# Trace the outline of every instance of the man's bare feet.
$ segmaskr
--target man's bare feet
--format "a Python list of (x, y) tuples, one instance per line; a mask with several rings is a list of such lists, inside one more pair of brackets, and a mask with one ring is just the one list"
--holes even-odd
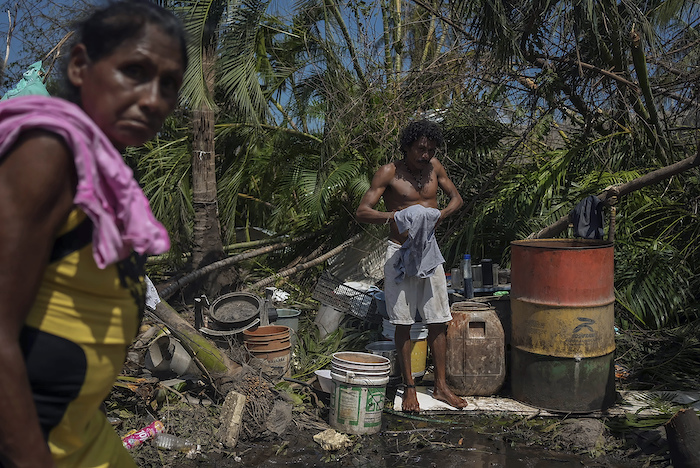
[(404, 389), (402, 403), (402, 411), (408, 413), (418, 413), (420, 410), (419, 403), (417, 397), (417, 393), (415, 387), (406, 387)]
[(452, 391), (449, 387), (439, 388), (435, 385), (433, 392), (433, 398), (434, 398), (458, 409), (462, 409), (468, 405), (467, 401), (456, 395)]

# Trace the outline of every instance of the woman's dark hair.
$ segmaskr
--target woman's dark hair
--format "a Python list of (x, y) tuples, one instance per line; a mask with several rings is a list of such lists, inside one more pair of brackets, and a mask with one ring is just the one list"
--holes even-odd
[[(97, 61), (109, 55), (123, 43), (128, 40), (136, 37), (142, 32), (146, 25), (156, 25), (166, 34), (179, 42), (184, 68), (187, 67), (188, 60), (187, 53), (186, 34), (183, 26), (179, 19), (171, 12), (147, 0), (121, 0), (109, 4), (105, 7), (97, 10), (76, 25), (71, 47), (81, 43), (85, 45), (88, 57), (93, 61)], [(64, 83), (66, 98), (74, 102), (78, 102), (79, 91), (69, 81), (66, 71), (70, 58), (69, 53), (65, 59), (64, 68)]]
[(405, 155), (408, 149), (412, 144), (423, 136), (432, 141), (439, 147), (443, 145), (444, 141), (441, 129), (437, 123), (426, 119), (412, 122), (405, 127), (401, 133), (399, 142), (401, 152)]

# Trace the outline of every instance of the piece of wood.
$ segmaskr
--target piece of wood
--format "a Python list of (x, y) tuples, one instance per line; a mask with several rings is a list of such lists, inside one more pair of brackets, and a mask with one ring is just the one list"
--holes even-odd
[(196, 357), (199, 362), (205, 367), (209, 374), (216, 377), (225, 375), (232, 376), (237, 374), (241, 369), (241, 365), (230, 359), (214, 342), (203, 336), (196, 330), (184, 319), (165, 301), (161, 299), (152, 313), (162, 321), (192, 356)]
[(233, 448), (236, 446), (242, 426), (243, 413), (246, 402), (246, 396), (231, 390), (227, 395), (222, 406), (220, 421), (219, 436), (222, 443), (229, 448)]
[(700, 419), (693, 409), (684, 409), (679, 411), (665, 424), (665, 428), (672, 461), (674, 468), (700, 468)]
[(288, 269), (281, 271), (274, 275), (259, 281), (242, 289), (245, 291), (254, 291), (258, 289), (274, 283), (279, 278), (283, 278), (318, 265), (341, 252), (343, 250), (349, 247), (360, 238), (360, 235), (358, 234), (326, 253), (312, 260)]
[(311, 237), (313, 235), (308, 235), (295, 238), (286, 242), (278, 243), (229, 257), (215, 262), (198, 269), (175, 281), (166, 287), (159, 290), (159, 294), (162, 299), (167, 300), (176, 292), (183, 287), (212, 272), (241, 261), (275, 251), (284, 248)]

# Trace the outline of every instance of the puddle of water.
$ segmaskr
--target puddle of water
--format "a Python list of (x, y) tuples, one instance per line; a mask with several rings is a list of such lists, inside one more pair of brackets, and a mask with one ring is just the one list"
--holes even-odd
[[(428, 447), (401, 455), (389, 455), (384, 466), (393, 468), (410, 467), (428, 467), (451, 468), (473, 467), (542, 468), (595, 466), (608, 466), (613, 467), (615, 465), (603, 465), (588, 458), (574, 455), (553, 453), (541, 448), (533, 448), (511, 447), (509, 443), (499, 437), (482, 435), (468, 429), (449, 429), (448, 440), (458, 439), (449, 446), (443, 446), (438, 442)], [(388, 442), (387, 449), (391, 448), (391, 442)], [(463, 441), (460, 446), (459, 440)]]
[(587, 456), (553, 452), (541, 447), (513, 446), (499, 435), (480, 434), (469, 428), (421, 423), (417, 429), (399, 429), (389, 424), (386, 431), (375, 435), (363, 436), (358, 440), (358, 448), (335, 458), (317, 445), (305, 443), (302, 436), (297, 441), (286, 437), (288, 444), (284, 450), (276, 451), (280, 446), (267, 443), (255, 444), (241, 444), (237, 449), (243, 452), (242, 461), (236, 464), (230, 463), (230, 459), (217, 461), (216, 466), (276, 467), (280, 466), (291, 467), (386, 468), (463, 468), (467, 467), (484, 468), (566, 468), (570, 467), (623, 468), (637, 468), (640, 463), (594, 460)]

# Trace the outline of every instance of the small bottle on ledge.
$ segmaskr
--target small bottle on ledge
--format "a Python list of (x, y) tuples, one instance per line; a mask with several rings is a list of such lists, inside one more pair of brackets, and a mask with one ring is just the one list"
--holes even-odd
[(470, 254), (464, 254), (461, 265), (463, 282), (464, 286), (464, 297), (469, 299), (474, 297), (474, 292), (472, 279), (471, 258)]

